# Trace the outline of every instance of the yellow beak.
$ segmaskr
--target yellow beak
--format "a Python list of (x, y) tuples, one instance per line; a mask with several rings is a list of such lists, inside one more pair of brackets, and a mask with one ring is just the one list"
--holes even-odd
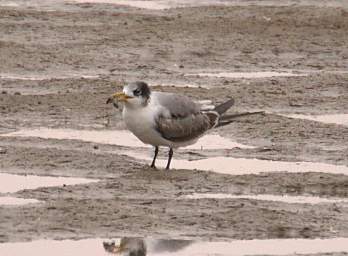
[(123, 246), (121, 245), (117, 246), (115, 246), (112, 252), (115, 254), (119, 254), (123, 252), (124, 250)]
[(109, 99), (108, 97), (107, 104), (113, 102), (114, 99), (118, 99), (116, 100), (122, 102), (126, 102), (129, 99), (134, 97), (132, 97), (127, 95), (123, 92), (119, 92), (112, 94), (112, 95)]

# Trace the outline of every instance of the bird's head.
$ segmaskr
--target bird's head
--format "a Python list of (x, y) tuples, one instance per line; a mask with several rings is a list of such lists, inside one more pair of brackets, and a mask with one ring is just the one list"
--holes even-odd
[(116, 255), (129, 256), (146, 256), (147, 252), (146, 245), (144, 240), (140, 238), (132, 238), (124, 237), (126, 238), (122, 238), (119, 245), (116, 245), (115, 242), (103, 242), (103, 246), (105, 250), (106, 251)]
[(150, 97), (151, 92), (149, 87), (146, 82), (136, 81), (138, 82), (131, 83), (125, 86), (124, 87), (122, 92), (117, 92), (112, 95), (107, 101), (107, 103), (110, 103), (115, 101), (125, 104), (125, 106), (135, 108), (141, 107), (147, 104), (148, 101)]

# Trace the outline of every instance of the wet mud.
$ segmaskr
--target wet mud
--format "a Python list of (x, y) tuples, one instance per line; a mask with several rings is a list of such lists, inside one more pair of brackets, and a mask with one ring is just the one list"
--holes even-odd
[[(10, 197), (39, 200), (38, 204), (0, 205), (0, 242), (21, 242), (42, 239), (68, 239), (134, 237), (147, 237), (201, 240), (315, 238), (348, 237), (348, 207), (344, 201), (348, 199), (348, 171), (334, 172), (337, 166), (348, 168), (348, 128), (346, 120), (348, 112), (348, 53), (347, 46), (348, 11), (345, 5), (328, 5), (329, 1), (317, 1), (306, 5), (289, 1), (283, 6), (256, 5), (202, 6), (160, 10), (142, 9), (110, 4), (77, 3), (58, 1), (41, 4), (34, 1), (30, 8), (13, 1), (16, 5), (0, 5), (0, 124), (0, 172), (14, 174), (95, 179), (100, 181), (85, 184), (48, 186), (0, 193), (0, 198)], [(219, 173), (218, 167), (211, 171), (186, 166), (168, 171), (151, 169), (148, 165), (153, 153), (151, 148), (136, 144), (130, 147), (127, 143), (106, 143), (95, 138), (125, 129), (119, 110), (104, 103), (110, 94), (120, 89), (123, 84), (135, 80), (145, 80), (156, 90), (186, 94), (195, 100), (211, 100), (216, 104), (230, 97), (235, 98), (236, 103), (229, 113), (263, 110), (264, 114), (238, 117), (231, 125), (216, 129), (213, 135), (238, 143), (239, 147), (197, 147), (180, 149), (174, 153), (174, 161), (192, 162), (223, 158), (258, 160), (278, 161), (287, 163), (306, 162), (325, 164), (325, 169), (299, 172), (274, 171), (270, 166), (260, 172), (251, 172), (259, 166), (250, 164), (250, 173), (240, 173), (230, 164), (228, 173)], [(14, 132), (40, 129), (74, 130), (75, 137), (13, 136)], [(317, 204), (258, 199), (258, 195), (319, 197), (328, 200)], [(224, 73), (275, 72), (296, 74), (292, 76), (200, 76), (201, 73)], [(194, 193), (211, 194), (246, 195), (246, 198), (190, 198)], [(336, 115), (345, 120), (325, 122), (309, 117)], [(167, 149), (160, 151), (159, 159), (166, 159)], [(332, 250), (321, 255), (345, 255)], [(94, 138), (89, 140), (78, 138), (87, 133)], [(308, 252), (307, 255), (320, 255), (321, 252)], [(343, 201), (329, 201), (333, 198)]]

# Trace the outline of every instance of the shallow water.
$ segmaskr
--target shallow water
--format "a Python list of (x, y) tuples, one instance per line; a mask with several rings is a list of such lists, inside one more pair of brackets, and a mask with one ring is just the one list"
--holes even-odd
[(17, 175), (4, 173), (0, 173), (0, 193), (13, 193), (21, 190), (28, 189), (35, 189), (41, 187), (50, 187), (68, 185), (85, 184), (83, 183), (97, 182), (98, 180), (89, 179), (83, 178), (59, 177), (40, 176), (30, 175)]
[(192, 84), (169, 84), (163, 83), (159, 84), (153, 83), (148, 83), (152, 85), (152, 86), (169, 87), (186, 88), (202, 88), (209, 89), (208, 87)]
[[(176, 159), (173, 160), (171, 167), (178, 169), (197, 169), (235, 175), (252, 174), (258, 174), (264, 172), (319, 172), (348, 175), (348, 166), (336, 165), (322, 163), (306, 162), (293, 162), (277, 161), (254, 159), (226, 157), (215, 157), (192, 161)], [(45, 129), (24, 130), (0, 135), (3, 136), (36, 137), (47, 139), (67, 139), (78, 140), (97, 143), (109, 144), (137, 148), (151, 147), (144, 144), (128, 131), (124, 130), (106, 131), (104, 130), (98, 131), (63, 129)], [(244, 148), (252, 148), (252, 147), (234, 142), (218, 135), (211, 134), (203, 137), (195, 144), (185, 148), (190, 149), (212, 149), (230, 149), (235, 147)], [(149, 150), (149, 156), (135, 151), (126, 150), (121, 153), (137, 159), (151, 161), (152, 150)], [(158, 159), (156, 163), (158, 167), (165, 167), (167, 159)]]
[(39, 203), (41, 202), (35, 199), (29, 199), (19, 198), (7, 196), (5, 197), (0, 197), (0, 206), (16, 206), (28, 204)]
[(183, 196), (183, 198), (192, 199), (205, 199), (203, 198), (210, 199), (248, 199), (266, 201), (272, 201), (288, 203), (310, 204), (333, 203), (348, 203), (348, 199), (336, 198), (325, 198), (314, 196), (305, 196), (273, 195), (269, 194), (247, 195), (236, 195), (220, 193), (193, 193), (195, 194)]
[(206, 89), (208, 90), (212, 88), (207, 85), (208, 84), (200, 85), (195, 84), (181, 83), (174, 83), (176, 84), (168, 83), (158, 83), (149, 81), (149, 84), (153, 87), (166, 87), (183, 88), (197, 88)]
[[(152, 239), (132, 238), (122, 238), (123, 247), (132, 248), (128, 251), (142, 251), (144, 255), (150, 256), (155, 255), (167, 256), (171, 255), (182, 256), (204, 256), (213, 255), (228, 256), (232, 255), (236, 256), (243, 255), (275, 255), (300, 254), (330, 253), (335, 252), (348, 252), (348, 238), (316, 239), (276, 239), (254, 240), (237, 240), (222, 242), (210, 242), (186, 240)], [(45, 240), (40, 240), (31, 242), (15, 243), (4, 243), (0, 244), (0, 255), (7, 256), (20, 256), (29, 255), (42, 256), (46, 255), (55, 256), (61, 256), (82, 255), (86, 256), (107, 255), (121, 255), (119, 254), (111, 254), (106, 251), (111, 251), (118, 247), (114, 247), (120, 244), (121, 239), (114, 239), (115, 245), (110, 242), (103, 243), (103, 239), (86, 239), (84, 240), (65, 240), (61, 241)]]
[(77, 74), (70, 74), (58, 76), (56, 74), (55, 76), (49, 75), (43, 75), (35, 74), (29, 75), (9, 74), (0, 74), (0, 79), (13, 80), (27, 80), (38, 81), (52, 79), (81, 79), (79, 78), (92, 79), (99, 78), (99, 76), (97, 75), (86, 75), (75, 73)]
[[(42, 128), (42, 129), (24, 130), (0, 135), (2, 136), (21, 137), (37, 137), (47, 139), (66, 139), (79, 140), (89, 142), (122, 146), (129, 147), (150, 147), (149, 145), (145, 145), (130, 132), (125, 130), (98, 130), (100, 131), (92, 130), (84, 130), (62, 129), (55, 129)], [(201, 138), (193, 145), (186, 147), (186, 149), (229, 149), (238, 147), (239, 148), (253, 148), (252, 146), (244, 145), (230, 140), (215, 134), (207, 134)]]
[(16, 3), (11, 1), (1, 1), (0, 4), (0, 6), (5, 7), (17, 7), (20, 5)]
[(211, 77), (221, 78), (244, 79), (255, 79), (262, 78), (283, 77), (303, 77), (315, 74), (335, 74), (344, 75), (348, 74), (348, 71), (344, 70), (319, 70), (321, 71), (315, 70), (281, 70), (277, 71), (265, 71), (243, 72), (201, 72), (185, 74), (185, 76)]
[[(83, 183), (97, 182), (98, 180), (89, 179), (81, 178), (59, 177), (40, 176), (30, 175), (17, 175), (4, 173), (0, 173), (0, 193), (13, 193), (21, 190), (28, 189), (35, 189), (41, 187), (50, 187), (70, 185), (85, 184)], [(3, 205), (7, 206), (12, 205), (22, 205), (34, 203), (39, 203), (40, 201), (33, 199), (25, 199), (8, 196), (0, 197), (0, 206)]]
[(185, 76), (189, 76), (210, 77), (225, 78), (246, 79), (267, 78), (274, 77), (284, 77), (303, 76), (307, 76), (307, 74), (303, 74), (287, 72), (277, 72), (270, 71), (266, 72), (229, 72), (209, 73), (185, 74), (187, 75)]
[[(348, 166), (320, 163), (308, 162), (294, 162), (276, 161), (255, 159), (224, 157), (215, 157), (192, 161), (175, 159), (172, 161), (171, 168), (180, 169), (195, 169), (209, 171), (226, 174), (237, 175), (255, 174), (271, 172), (287, 172), (294, 173), (315, 172), (319, 172), (348, 175)], [(152, 158), (145, 155), (144, 154), (131, 151), (123, 151), (124, 154), (137, 159), (151, 161)], [(163, 168), (166, 166), (167, 160), (157, 159), (156, 165)]]
[(162, 10), (172, 8), (188, 7), (201, 6), (218, 5), (227, 6), (248, 6), (252, 5), (265, 6), (287, 6), (296, 4), (299, 5), (316, 5), (320, 6), (343, 7), (347, 7), (345, 3), (337, 1), (324, 3), (319, 3), (315, 0), (290, 1), (268, 0), (250, 0), (246, 1), (242, 0), (144, 0), (146, 1), (138, 0), (66, 0), (66, 2), (91, 3), (103, 3), (116, 4), (128, 6), (138, 8), (156, 10)]
[(292, 118), (310, 120), (325, 123), (336, 124), (348, 126), (348, 114), (337, 114), (317, 115), (313, 115), (295, 114), (291, 114), (289, 115), (284, 115), (284, 116)]
[(107, 3), (111, 4), (124, 5), (133, 7), (138, 8), (156, 10), (162, 10), (167, 9), (171, 7), (169, 4), (164, 1), (156, 1), (128, 0), (73, 0), (74, 2), (83, 3)]

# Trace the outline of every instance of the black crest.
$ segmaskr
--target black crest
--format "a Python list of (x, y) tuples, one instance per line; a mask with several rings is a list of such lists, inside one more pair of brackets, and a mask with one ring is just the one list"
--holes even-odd
[(137, 81), (136, 83), (135, 81), (135, 84), (139, 90), (141, 96), (147, 99), (150, 97), (151, 91), (147, 83), (141, 81)]

